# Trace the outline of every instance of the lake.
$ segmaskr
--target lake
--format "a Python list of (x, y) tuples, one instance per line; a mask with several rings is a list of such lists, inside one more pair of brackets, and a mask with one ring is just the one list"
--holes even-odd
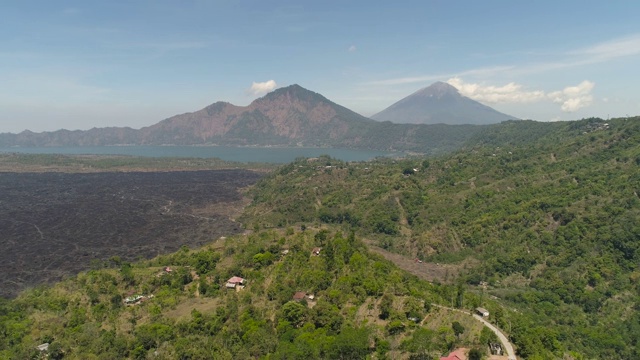
[(327, 148), (313, 148), (295, 147), (291, 148), (269, 147), (239, 147), (217, 146), (95, 146), (91, 147), (38, 147), (34, 148), (22, 147), (0, 148), (0, 152), (11, 153), (85, 155), (123, 155), (149, 157), (217, 158), (227, 161), (241, 162), (278, 163), (288, 163), (299, 157), (317, 157), (321, 155), (327, 155), (345, 161), (363, 161), (370, 160), (376, 157), (385, 157), (399, 155), (397, 153), (363, 150)]

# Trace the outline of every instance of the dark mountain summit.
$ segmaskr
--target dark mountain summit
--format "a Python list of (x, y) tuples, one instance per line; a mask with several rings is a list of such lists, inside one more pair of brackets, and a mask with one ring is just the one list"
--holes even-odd
[(476, 125), (497, 123), (508, 120), (513, 120), (517, 118), (500, 112), (460, 94), (456, 88), (444, 82), (436, 82), (430, 86), (417, 91), (395, 103), (386, 109), (372, 116), (373, 119), (381, 121), (390, 121), (396, 123), (423, 124), (476, 124)]

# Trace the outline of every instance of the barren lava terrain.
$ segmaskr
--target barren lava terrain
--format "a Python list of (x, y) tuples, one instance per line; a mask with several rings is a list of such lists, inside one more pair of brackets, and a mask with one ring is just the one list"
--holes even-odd
[(246, 170), (208, 170), (202, 171), (150, 172), (67, 173), (62, 172), (28, 173), (0, 172), (0, 297), (14, 297), (20, 290), (42, 283), (52, 282), (116, 256), (128, 261), (140, 258), (150, 258), (161, 254), (175, 251), (183, 245), (197, 246), (221, 236), (241, 232), (240, 225), (232, 219), (243, 207), (243, 198), (238, 189), (254, 184), (262, 175)]

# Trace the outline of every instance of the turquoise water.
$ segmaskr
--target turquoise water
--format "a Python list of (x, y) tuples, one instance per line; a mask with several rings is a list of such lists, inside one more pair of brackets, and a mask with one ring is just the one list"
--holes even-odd
[(370, 160), (376, 157), (392, 156), (397, 154), (388, 152), (361, 150), (326, 148), (276, 148), (209, 146), (97, 146), (93, 147), (46, 147), (28, 148), (22, 147), (0, 148), (0, 152), (6, 152), (37, 154), (75, 154), (110, 155), (124, 155), (150, 157), (179, 157), (202, 158), (219, 158), (226, 161), (272, 163), (285, 163), (290, 162), (299, 157), (316, 157), (322, 155), (327, 155), (345, 161), (363, 161)]

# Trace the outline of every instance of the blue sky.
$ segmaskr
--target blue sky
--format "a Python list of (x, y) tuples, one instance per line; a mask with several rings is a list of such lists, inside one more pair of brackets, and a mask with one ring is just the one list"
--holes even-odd
[(197, 110), (219, 100), (244, 106), (271, 89), (296, 83), (364, 115), (369, 116), (435, 81), (447, 81), (460, 89), (463, 94), (516, 117), (545, 121), (640, 114), (640, 94), (637, 83), (640, 78), (640, 2), (636, 1), (403, 1), (160, 1), (4, 1), (0, 9), (0, 132), (39, 131), (115, 126), (143, 127), (173, 115)]

